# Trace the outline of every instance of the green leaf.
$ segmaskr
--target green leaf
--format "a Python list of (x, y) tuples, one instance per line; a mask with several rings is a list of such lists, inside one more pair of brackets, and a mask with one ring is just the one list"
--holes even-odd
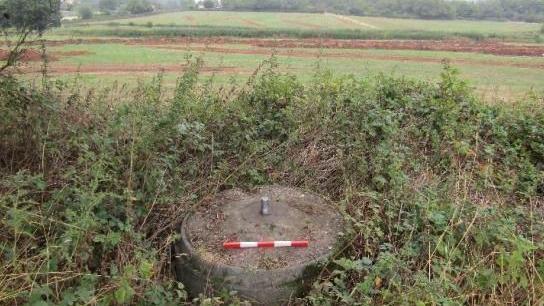
[(147, 260), (142, 260), (139, 266), (139, 271), (140, 277), (145, 279), (149, 279), (152, 277), (153, 273), (153, 263)]
[(126, 279), (122, 279), (120, 283), (119, 288), (114, 292), (114, 296), (117, 303), (122, 304), (124, 304), (130, 302), (135, 292), (134, 290)]

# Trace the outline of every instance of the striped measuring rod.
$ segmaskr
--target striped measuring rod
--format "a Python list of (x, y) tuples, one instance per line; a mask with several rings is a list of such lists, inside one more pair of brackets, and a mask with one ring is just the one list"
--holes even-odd
[(222, 244), (225, 249), (233, 249), (254, 248), (267, 248), (290, 247), (298, 247), (296, 248), (308, 247), (309, 244), (308, 241), (263, 241), (259, 242), (226, 242)]

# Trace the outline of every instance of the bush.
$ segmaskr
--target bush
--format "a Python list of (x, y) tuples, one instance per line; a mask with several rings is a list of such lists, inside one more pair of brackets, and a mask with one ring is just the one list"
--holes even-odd
[(129, 0), (126, 4), (125, 8), (129, 13), (134, 14), (141, 14), (151, 12), (153, 11), (153, 7), (149, 1), (145, 0)]
[[(259, 29), (242, 27), (210, 26), (197, 26), (154, 24), (154, 30), (150, 31), (144, 27), (145, 25), (138, 25), (133, 22), (128, 22), (127, 25), (136, 26), (132, 29), (124, 29), (117, 26), (111, 26), (111, 28), (100, 29), (88, 28), (71, 28), (68, 32), (72, 35), (83, 36), (90, 35), (132, 37), (153, 36), (174, 37), (172, 36), (195, 37), (224, 36), (245, 37), (282, 37), (313, 38), (317, 37), (341, 39), (407, 39), (430, 40), (439, 40), (457, 37), (464, 37), (476, 40), (482, 40), (490, 37), (476, 33), (456, 33), (454, 34), (442, 32), (422, 31), (397, 31), (377, 30), (365, 31), (353, 29), (318, 30), (290, 29)], [(504, 36), (497, 35), (495, 38), (504, 38)]]
[(94, 14), (92, 9), (90, 6), (84, 5), (85, 6), (80, 6), (78, 9), (78, 16), (83, 20), (85, 20), (92, 19)]
[(203, 7), (206, 9), (213, 9), (217, 7), (218, 5), (217, 1), (213, 0), (203, 0), (202, 3)]
[(118, 0), (101, 0), (98, 2), (98, 6), (101, 11), (106, 12), (110, 12), (114, 11), (118, 8), (119, 4)]
[[(316, 304), (506, 304), (531, 304), (535, 292), (543, 292), (544, 286), (540, 280), (544, 275), (543, 213), (538, 206), (544, 195), (544, 110), (528, 101), (515, 109), (480, 104), (454, 69), (446, 65), (439, 82), (431, 83), (386, 76), (340, 77), (319, 70), (310, 84), (305, 86), (294, 77), (280, 73), (273, 57), (247, 81), (247, 86), (227, 93), (200, 79), (201, 61), (190, 63), (171, 94), (165, 94), (161, 76), (127, 94), (82, 95), (74, 88), (59, 82), (38, 89), (14, 78), (0, 78), (0, 189), (0, 231), (4, 240), (0, 251), (4, 279), (0, 294), (11, 304), (60, 304), (113, 303), (180, 304), (188, 301), (183, 285), (171, 280), (169, 244), (177, 237), (176, 226), (187, 212), (219, 189), (270, 184), (301, 186), (334, 200), (346, 216), (345, 248), (316, 283), (305, 302)], [(226, 304), (237, 299), (222, 298)]]

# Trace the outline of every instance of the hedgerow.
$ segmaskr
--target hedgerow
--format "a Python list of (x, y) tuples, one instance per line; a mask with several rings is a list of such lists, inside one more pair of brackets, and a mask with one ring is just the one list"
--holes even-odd
[(130, 23), (124, 24), (111, 22), (98, 26), (88, 25), (84, 28), (82, 24), (75, 24), (57, 31), (58, 34), (67, 34), (75, 36), (105, 36), (128, 37), (215, 37), (224, 36), (250, 38), (288, 37), (297, 38), (324, 38), (347, 39), (405, 39), (428, 40), (440, 40), (460, 38), (466, 38), (475, 40), (496, 39), (520, 41), (534, 41), (534, 33), (530, 32), (514, 35), (516, 36), (497, 34), (485, 34), (473, 32), (455, 32), (451, 33), (438, 31), (388, 30), (333, 29), (306, 29), (284, 28), (277, 29), (255, 28), (228, 26), (214, 26), (206, 25), (196, 26), (161, 24), (138, 24)]
[(341, 236), (345, 246), (322, 272), (306, 298), (295, 301), (319, 305), (338, 304), (539, 304), (544, 291), (543, 198), (544, 192), (544, 112), (537, 97), (514, 110), (506, 106), (481, 104), (453, 67), (445, 66), (439, 82), (424, 82), (382, 75), (358, 78), (317, 71), (311, 83), (302, 83), (295, 77), (278, 72), (276, 60), (271, 57), (242, 87), (218, 87), (198, 75), (203, 62), (193, 61), (179, 79), (174, 92), (166, 92), (161, 75), (131, 91), (115, 87), (82, 93), (77, 85), (46, 80), (35, 86), (11, 76), (0, 77), (0, 303), (41, 305), (120, 304), (240, 303), (239, 298), (219, 292), (192, 300), (171, 273), (170, 244), (178, 237), (176, 227), (184, 215), (219, 191), (233, 187), (248, 188), (268, 184), (281, 184), (308, 189), (331, 199), (343, 213), (348, 224)]

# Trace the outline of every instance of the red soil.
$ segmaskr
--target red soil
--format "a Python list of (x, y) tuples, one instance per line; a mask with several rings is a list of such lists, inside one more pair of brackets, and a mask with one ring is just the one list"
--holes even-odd
[[(19, 60), (23, 62), (25, 62), (42, 61), (43, 57), (41, 52), (36, 50), (30, 49), (25, 49), (20, 56)], [(7, 60), (10, 54), (10, 52), (6, 50), (0, 50), (0, 60)], [(52, 56), (48, 56), (48, 60), (55, 60)]]
[(78, 56), (89, 55), (90, 53), (90, 52), (82, 50), (78, 50), (80, 51), (63, 51), (53, 52), (54, 56), (69, 57), (74, 56)]
[(275, 48), (320, 48), (353, 49), (378, 49), (401, 50), (418, 50), (463, 52), (480, 53), (510, 56), (525, 56), (540, 57), (544, 56), (544, 46), (538, 45), (509, 44), (496, 41), (448, 40), (441, 41), (425, 40), (350, 40), (328, 39), (248, 39), (225, 37), (210, 37), (202, 38), (181, 37), (177, 38), (156, 38), (134, 39), (88, 39), (57, 41), (52, 41), (48, 43), (52, 45), (79, 44), (91, 43), (95, 44), (104, 43), (122, 43), (134, 45), (153, 45), (182, 44), (195, 43), (212, 45), (213, 44), (242, 44), (260, 47)]
[[(153, 47), (168, 49), (191, 51), (213, 52), (229, 54), (268, 55), (275, 54), (285, 56), (309, 58), (335, 58), (358, 59), (385, 60), (413, 62), (441, 63), (443, 60), (439, 58), (416, 56), (380, 55), (366, 53), (332, 52), (321, 53), (318, 51), (314, 51), (307, 49), (268, 49), (264, 48), (248, 49), (229, 48), (212, 46), (200, 47), (193, 46), (189, 47), (168, 45), (159, 45)], [(454, 59), (449, 61), (454, 64), (467, 64), (485, 66), (505, 66), (525, 68), (531, 68), (544, 69), (544, 64), (538, 63), (531, 64), (515, 62), (511, 62), (500, 60)]]
[(526, 45), (513, 45), (491, 41), (487, 41), (479, 42), (467, 40), (453, 40), (439, 41), (417, 40), (347, 40), (325, 39), (321, 40), (313, 39), (296, 40), (290, 39), (284, 39), (282, 40), (259, 40), (251, 42), (253, 45), (262, 47), (289, 48), (329, 48), (370, 49), (409, 50), (446, 51), (463, 52), (484, 53), (498, 55), (521, 56), (535, 56), (539, 57), (544, 56), (544, 46)]

